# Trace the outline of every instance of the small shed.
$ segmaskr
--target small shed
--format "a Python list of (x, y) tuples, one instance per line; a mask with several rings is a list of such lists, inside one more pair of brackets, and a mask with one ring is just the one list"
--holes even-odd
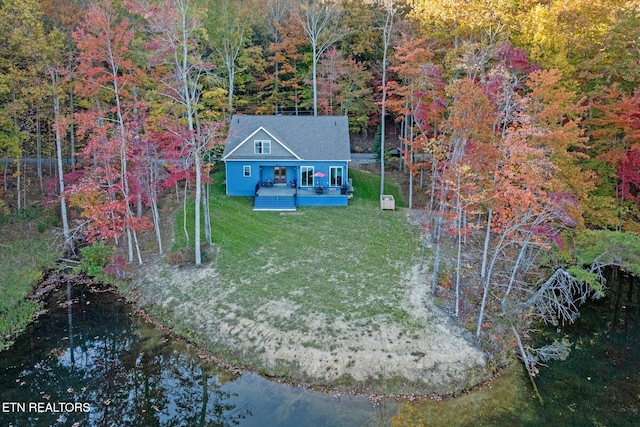
[(395, 200), (393, 195), (381, 195), (380, 197), (380, 201), (381, 209), (384, 210), (395, 210)]

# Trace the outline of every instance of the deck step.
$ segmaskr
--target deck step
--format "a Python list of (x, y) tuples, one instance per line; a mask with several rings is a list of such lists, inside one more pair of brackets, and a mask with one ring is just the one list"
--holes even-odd
[(253, 211), (296, 211), (296, 201), (294, 196), (256, 196), (254, 199)]

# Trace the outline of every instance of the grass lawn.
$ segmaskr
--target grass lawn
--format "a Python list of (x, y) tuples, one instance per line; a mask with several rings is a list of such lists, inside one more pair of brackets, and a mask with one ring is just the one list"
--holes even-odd
[(42, 269), (51, 263), (59, 254), (49, 249), (50, 233), (46, 232), (40, 233), (35, 228), (35, 225), (29, 228), (26, 221), (10, 220), (9, 222), (0, 226), (2, 253), (0, 257), (0, 351), (6, 348), (11, 343), (10, 338), (22, 330), (32, 319), (39, 306), (35, 301), (24, 299), (32, 292), (34, 283), (42, 276)]
[[(355, 194), (347, 207), (305, 207), (293, 212), (253, 212), (251, 197), (227, 197), (224, 193), (224, 174), (216, 174), (210, 198), (214, 247), (207, 250), (211, 264), (200, 268), (174, 266), (163, 263), (144, 268), (135, 280), (136, 297), (176, 331), (205, 346), (232, 366), (238, 366), (298, 383), (347, 390), (388, 393), (429, 393), (446, 394), (468, 388), (486, 378), (485, 355), (465, 340), (463, 330), (450, 323), (448, 316), (437, 308), (429, 297), (428, 277), (417, 269), (420, 252), (420, 227), (410, 222), (407, 210), (381, 211), (379, 204), (379, 175), (351, 170)], [(175, 250), (185, 247), (182, 216), (178, 215), (174, 224)], [(398, 206), (404, 205), (399, 188), (388, 179), (385, 194), (393, 194)], [(180, 250), (167, 258), (174, 259), (186, 254)], [(193, 218), (192, 205), (186, 219)]]
[[(287, 300), (296, 313), (318, 313), (331, 318), (343, 317), (347, 320), (370, 320), (374, 317), (405, 324), (410, 320), (402, 305), (406, 290), (402, 285), (404, 276), (419, 256), (419, 230), (408, 223), (404, 209), (393, 211), (381, 211), (379, 207), (379, 176), (356, 170), (349, 170), (356, 191), (349, 207), (313, 207), (299, 208), (297, 212), (253, 212), (251, 198), (227, 197), (224, 193), (223, 174), (215, 175), (210, 197), (213, 240), (219, 249), (214, 262), (228, 297), (218, 303), (222, 310), (227, 303), (241, 308), (245, 317), (252, 318), (252, 312), (270, 301)], [(174, 249), (184, 247), (186, 242), (182, 226), (183, 222), (181, 211), (175, 221), (176, 242)], [(388, 181), (384, 193), (394, 195), (396, 206), (404, 206), (399, 187)], [(191, 211), (186, 218), (194, 218)]]

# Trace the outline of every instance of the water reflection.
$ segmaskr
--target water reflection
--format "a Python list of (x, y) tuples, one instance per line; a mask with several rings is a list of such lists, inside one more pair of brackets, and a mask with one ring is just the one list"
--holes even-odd
[[(338, 400), (329, 395), (275, 383), (252, 375), (234, 376), (203, 360), (194, 349), (177, 340), (169, 340), (165, 334), (148, 324), (130, 316), (128, 307), (109, 293), (93, 293), (84, 288), (69, 286), (52, 296), (52, 311), (42, 317), (32, 330), (17, 341), (11, 350), (0, 355), (0, 386), (1, 392), (0, 425), (32, 426), (53, 425), (183, 426), (320, 425), (340, 426), (385, 425), (394, 414), (395, 405), (387, 403), (376, 409), (364, 398), (349, 397)], [(62, 403), (73, 403), (78, 410), (59, 412)], [(38, 408), (28, 405), (41, 404)]]
[[(254, 375), (235, 376), (202, 359), (196, 350), (129, 314), (129, 308), (110, 293), (95, 293), (76, 286), (65, 287), (52, 296), (52, 311), (44, 317), (8, 351), (0, 354), (0, 426), (112, 426), (372, 426), (393, 424), (398, 426), (571, 425), (640, 425), (640, 281), (622, 274), (619, 287), (611, 279), (609, 297), (585, 308), (576, 326), (563, 331), (575, 345), (568, 360), (549, 364), (536, 379), (546, 405), (540, 406), (521, 367), (515, 365), (481, 390), (453, 399), (402, 404), (399, 410), (395, 402), (384, 402), (375, 409), (366, 398), (334, 396), (271, 382)], [(80, 404), (80, 411), (53, 412), (42, 406), (43, 412), (21, 410), (12, 404), (59, 404), (63, 403)], [(86, 402), (90, 412), (81, 411)]]
[(515, 365), (503, 372), (501, 377), (480, 390), (460, 397), (439, 402), (430, 401), (403, 404), (392, 422), (393, 426), (544, 426), (640, 426), (640, 280), (619, 271), (609, 276), (607, 297), (581, 307), (581, 316), (575, 324), (558, 331), (553, 328), (545, 341), (566, 336), (574, 344), (568, 360), (549, 362), (548, 367), (542, 367), (536, 381), (545, 406), (540, 405), (522, 367)]
[(608, 297), (590, 304), (581, 311), (581, 317), (574, 327), (567, 329), (568, 337), (575, 345), (567, 361), (550, 364), (549, 368), (542, 371), (539, 380), (540, 389), (547, 389), (548, 408), (540, 419), (562, 423), (567, 426), (597, 425), (640, 426), (640, 280), (619, 270), (611, 270), (608, 279)]

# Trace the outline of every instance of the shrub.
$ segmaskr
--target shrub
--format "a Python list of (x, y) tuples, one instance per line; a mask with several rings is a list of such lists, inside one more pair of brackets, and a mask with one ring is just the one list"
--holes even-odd
[[(167, 257), (168, 264), (177, 265), (182, 267), (196, 264), (195, 263), (195, 251), (193, 247), (184, 247), (168, 254)], [(201, 253), (202, 263), (207, 263), (209, 260), (209, 255), (205, 246), (204, 243), (201, 247)]]
[(96, 242), (90, 246), (85, 247), (80, 250), (82, 257), (82, 263), (77, 267), (77, 271), (83, 272), (89, 276), (94, 277), (100, 274), (105, 266), (110, 262), (112, 250), (101, 242)]
[(167, 258), (169, 263), (173, 265), (184, 266), (189, 265), (193, 265), (195, 262), (195, 249), (188, 247), (190, 248), (182, 248), (175, 251), (169, 254)]
[(38, 216), (38, 212), (35, 208), (31, 207), (27, 207), (25, 208), (20, 210), (17, 215), (19, 219), (30, 221), (36, 219)]
[(113, 256), (109, 264), (103, 268), (103, 273), (109, 276), (116, 278), (124, 279), (126, 276), (126, 260), (122, 254), (117, 254)]

